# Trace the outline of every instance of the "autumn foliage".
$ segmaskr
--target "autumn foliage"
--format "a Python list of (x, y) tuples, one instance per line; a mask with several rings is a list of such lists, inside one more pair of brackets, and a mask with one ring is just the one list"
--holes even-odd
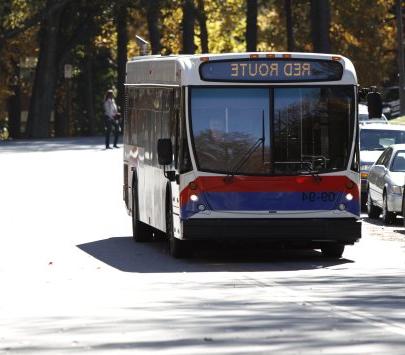
[[(0, 121), (8, 123), (14, 137), (42, 137), (98, 134), (103, 130), (101, 103), (105, 90), (112, 87), (116, 89), (119, 102), (123, 104), (123, 82), (126, 58), (138, 55), (138, 48), (135, 42), (135, 33), (151, 41), (151, 52), (163, 54), (241, 52), (252, 49), (259, 51), (287, 51), (290, 47), (298, 51), (309, 52), (318, 49), (347, 56), (354, 62), (361, 86), (376, 85), (380, 87), (397, 84), (396, 37), (395, 17), (391, 10), (395, 0), (352, 0), (348, 1), (330, 0), (226, 0), (121, 0), (115, 1), (91, 0), (7, 0), (0, 3)], [(66, 63), (73, 67), (72, 78), (65, 78), (64, 70)]]

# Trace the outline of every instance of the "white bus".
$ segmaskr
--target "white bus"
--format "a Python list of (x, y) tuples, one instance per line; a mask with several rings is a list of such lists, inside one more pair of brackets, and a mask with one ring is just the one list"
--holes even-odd
[(289, 53), (242, 53), (238, 54), (148, 56), (136, 57), (127, 63), (125, 122), (124, 129), (124, 200), (133, 222), (133, 239), (139, 242), (151, 240), (153, 232), (164, 232), (169, 239), (171, 255), (184, 258), (190, 251), (193, 240), (249, 240), (264, 239), (288, 246), (320, 249), (327, 257), (341, 257), (345, 245), (355, 243), (361, 236), (359, 185), (357, 104), (357, 77), (352, 63), (342, 56), (319, 54)]

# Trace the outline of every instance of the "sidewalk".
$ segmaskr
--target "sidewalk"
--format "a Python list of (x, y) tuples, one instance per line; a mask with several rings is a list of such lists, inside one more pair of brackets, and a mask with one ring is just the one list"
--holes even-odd
[[(104, 136), (97, 136), (95, 137), (80, 137), (60, 138), (38, 139), (28, 139), (18, 140), (0, 141), (0, 154), (5, 153), (17, 153), (40, 152), (44, 152), (68, 150), (105, 150), (104, 141)], [(122, 145), (122, 135), (119, 140), (118, 144)]]

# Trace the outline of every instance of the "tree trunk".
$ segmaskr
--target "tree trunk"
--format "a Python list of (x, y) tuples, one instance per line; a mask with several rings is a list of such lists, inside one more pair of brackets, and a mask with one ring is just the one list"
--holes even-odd
[(207, 18), (204, 6), (204, 0), (198, 0), (198, 19), (200, 30), (200, 35), (201, 47), (202, 53), (209, 53), (208, 38), (207, 23), (206, 25), (207, 19)]
[(67, 81), (72, 79), (67, 79), (65, 82), (65, 89), (64, 87), (65, 94), (57, 96), (55, 100), (56, 104), (55, 107), (60, 107), (61, 110), (55, 110), (55, 114), (54, 129), (55, 137), (67, 137), (69, 134), (69, 121), (70, 111), (69, 107), (70, 101), (70, 93), (68, 93), (69, 88), (69, 84)]
[[(40, 28), (39, 39), (40, 45), (38, 63), (36, 69), (30, 104), (28, 119), (28, 136), (34, 138), (40, 138), (49, 137), (49, 133), (51, 115), (55, 105), (55, 91), (59, 64), (58, 66), (57, 54), (61, 14), (63, 9), (60, 9), (54, 12), (52, 16), (43, 21)], [(46, 6), (50, 6), (51, 0), (49, 0)]]
[(330, 40), (329, 36), (331, 16), (330, 13), (330, 5), (329, 0), (311, 0), (311, 29), (314, 52), (327, 53), (331, 52)]
[(128, 31), (127, 27), (128, 19), (128, 11), (126, 1), (120, 5), (117, 5), (116, 17), (117, 41), (117, 65), (118, 69), (117, 78), (117, 103), (121, 110), (123, 110), (125, 101), (125, 89), (124, 85), (126, 77), (127, 48), (128, 44)]
[(151, 44), (151, 48), (152, 54), (160, 54), (161, 50), (161, 45), (160, 41), (161, 39), (161, 35), (159, 26), (160, 6), (160, 0), (151, 0), (146, 2), (146, 14), (148, 27), (149, 37)]
[(195, 54), (194, 35), (194, 26), (195, 14), (193, 0), (184, 0), (183, 5), (183, 18), (182, 22), (183, 32), (183, 54)]
[(17, 139), (21, 137), (21, 87), (19, 78), (20, 76), (20, 68), (17, 63), (13, 63), (14, 67), (14, 82), (12, 85), (12, 89), (13, 93), (8, 99), (7, 105), (8, 109), (9, 121), (9, 126), (10, 136)]
[(404, 34), (403, 20), (402, 1), (400, 0), (396, 0), (395, 7), (396, 18), (397, 32), (397, 49), (398, 53), (397, 57), (398, 65), (399, 92), (400, 106), (400, 114), (401, 116), (405, 114), (405, 93), (404, 89), (405, 79), (405, 71), (404, 67), (405, 63), (404, 48), (404, 40), (403, 42)]
[(247, 0), (247, 6), (246, 17), (247, 21), (246, 32), (246, 50), (249, 52), (255, 52), (257, 49), (257, 15), (258, 11), (257, 0)]
[(87, 114), (88, 122), (88, 131), (89, 135), (93, 136), (97, 133), (96, 124), (95, 106), (94, 97), (94, 74), (93, 72), (94, 60), (91, 46), (88, 46), (88, 52), (86, 56), (86, 72), (85, 95), (85, 102)]
[(292, 0), (285, 0), (284, 3), (285, 12), (286, 18), (286, 22), (287, 42), (287, 49), (290, 53), (291, 52), (295, 51), (294, 30), (294, 27), (292, 17)]
[(9, 97), (7, 102), (9, 119), (9, 128), (10, 136), (17, 139), (21, 137), (21, 105), (20, 107), (21, 94), (20, 87), (16, 86), (13, 90), (14, 90), (14, 94)]

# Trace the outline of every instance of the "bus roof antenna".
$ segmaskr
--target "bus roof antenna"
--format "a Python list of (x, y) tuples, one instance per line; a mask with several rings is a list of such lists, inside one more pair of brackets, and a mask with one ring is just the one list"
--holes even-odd
[(148, 54), (148, 50), (149, 42), (144, 39), (138, 35), (136, 35), (136, 42), (138, 45), (140, 49), (140, 55), (143, 56), (147, 55)]

